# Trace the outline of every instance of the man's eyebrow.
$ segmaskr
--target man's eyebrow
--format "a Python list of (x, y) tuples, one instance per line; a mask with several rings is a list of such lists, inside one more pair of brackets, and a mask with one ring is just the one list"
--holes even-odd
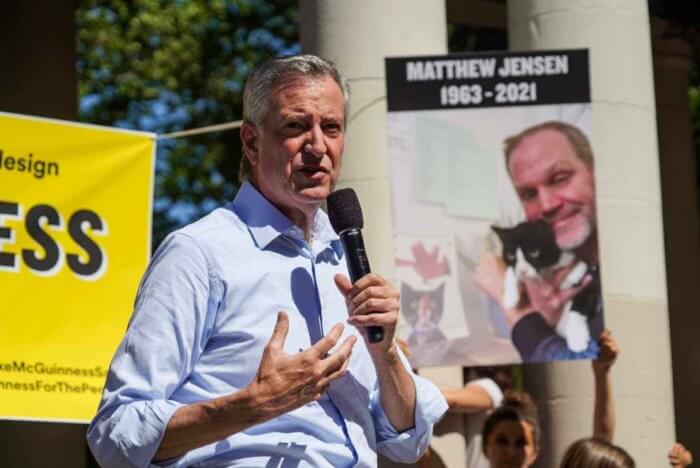
[(564, 170), (568, 171), (573, 169), (571, 162), (565, 161), (560, 160), (555, 162), (546, 169), (551, 172), (555, 172)]
[(287, 110), (282, 110), (278, 113), (284, 117), (293, 116), (297, 117), (300, 116), (306, 116), (310, 113), (302, 109), (285, 109)]
[(322, 121), (327, 122), (342, 122), (345, 118), (341, 115), (330, 115), (328, 116), (322, 116)]

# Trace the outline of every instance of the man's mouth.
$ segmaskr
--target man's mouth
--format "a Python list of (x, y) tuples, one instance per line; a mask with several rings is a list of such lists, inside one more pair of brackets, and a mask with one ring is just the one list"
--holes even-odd
[(570, 212), (551, 221), (550, 220), (550, 224), (555, 231), (567, 230), (571, 225), (577, 218), (580, 212), (576, 210)]
[(324, 176), (328, 171), (321, 166), (304, 166), (297, 170), (305, 176), (311, 178), (320, 178)]
[(568, 216), (559, 220), (555, 221), (552, 225), (553, 229), (556, 231), (566, 230), (570, 224), (573, 219), (573, 214), (572, 216)]

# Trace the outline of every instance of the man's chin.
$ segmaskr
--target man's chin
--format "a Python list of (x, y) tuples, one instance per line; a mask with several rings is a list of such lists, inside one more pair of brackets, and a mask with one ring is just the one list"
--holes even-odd
[(296, 191), (298, 197), (306, 200), (311, 203), (315, 202), (322, 203), (329, 195), (331, 191), (329, 187), (325, 186), (314, 186), (310, 187), (301, 188)]
[(593, 227), (591, 223), (586, 220), (586, 221), (574, 226), (570, 225), (566, 228), (555, 231), (557, 245), (563, 250), (573, 250), (579, 248), (586, 242), (593, 232)]

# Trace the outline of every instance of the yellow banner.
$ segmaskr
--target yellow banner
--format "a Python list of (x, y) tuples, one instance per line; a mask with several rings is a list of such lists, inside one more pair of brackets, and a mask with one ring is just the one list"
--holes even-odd
[(0, 113), (0, 418), (64, 421), (88, 421), (95, 413), (110, 360), (127, 325), (139, 280), (150, 257), (151, 207), (155, 153), (155, 135), (80, 124)]

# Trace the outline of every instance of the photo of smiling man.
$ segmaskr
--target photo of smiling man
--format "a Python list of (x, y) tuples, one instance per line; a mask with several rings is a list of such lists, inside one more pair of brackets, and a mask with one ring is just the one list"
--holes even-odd
[(527, 128), (505, 139), (503, 147), (507, 171), (525, 216), (525, 221), (517, 225), (495, 229), (502, 243), (502, 254), (485, 253), (474, 274), (475, 284), (500, 306), (511, 329), (512, 341), (524, 362), (595, 358), (598, 352), (597, 338), (603, 330), (602, 299), (600, 287), (593, 153), (587, 136), (576, 126), (560, 121), (547, 121)]

